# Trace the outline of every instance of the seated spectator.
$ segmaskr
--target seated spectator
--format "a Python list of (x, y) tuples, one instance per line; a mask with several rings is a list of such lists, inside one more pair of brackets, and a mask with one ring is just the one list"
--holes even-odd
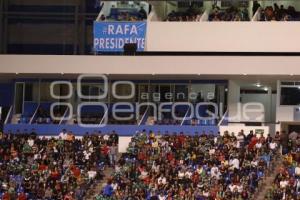
[[(123, 155), (116, 166), (116, 170), (104, 188), (106, 195), (114, 199), (129, 199), (134, 197), (138, 199), (224, 199), (228, 200), (239, 199), (249, 200), (258, 187), (258, 184), (265, 175), (268, 160), (261, 159), (262, 156), (268, 156), (271, 162), (277, 149), (271, 150), (269, 140), (263, 139), (254, 135), (251, 137), (251, 141), (257, 141), (260, 145), (247, 148), (248, 143), (237, 146), (237, 139), (234, 135), (230, 136), (229, 134), (217, 137), (205, 134), (201, 135), (189, 136), (183, 134), (165, 135), (164, 136), (150, 132), (148, 137), (144, 130), (134, 136), (128, 148), (127, 153)], [(115, 188), (110, 184), (115, 182)]]

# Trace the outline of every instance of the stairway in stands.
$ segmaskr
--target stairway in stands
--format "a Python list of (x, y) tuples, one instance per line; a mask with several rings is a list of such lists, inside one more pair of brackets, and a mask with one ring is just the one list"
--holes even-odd
[(270, 171), (267, 176), (263, 182), (262, 188), (255, 197), (254, 199), (257, 200), (264, 200), (267, 193), (272, 186), (272, 184), (276, 176), (279, 171), (280, 167), (282, 163), (282, 160), (281, 155), (277, 160), (272, 163), (273, 165), (273, 170)]
[(96, 196), (101, 193), (102, 189), (105, 185), (108, 177), (110, 177), (110, 176), (113, 172), (114, 168), (110, 167), (106, 167), (104, 171), (103, 172), (104, 177), (99, 182), (95, 182), (93, 187), (87, 191), (87, 195), (85, 197), (86, 200), (95, 200)]

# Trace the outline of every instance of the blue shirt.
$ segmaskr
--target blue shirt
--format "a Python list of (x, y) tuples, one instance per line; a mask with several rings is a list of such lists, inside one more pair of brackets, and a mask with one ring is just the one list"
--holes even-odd
[(103, 190), (103, 194), (110, 197), (110, 195), (111, 197), (113, 193), (113, 189), (112, 186), (107, 184), (104, 188)]

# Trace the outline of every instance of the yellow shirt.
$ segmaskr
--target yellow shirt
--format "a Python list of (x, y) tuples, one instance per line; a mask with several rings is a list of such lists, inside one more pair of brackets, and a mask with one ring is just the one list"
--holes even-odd
[(155, 148), (159, 147), (158, 146), (158, 142), (156, 141), (152, 143), (152, 147)]

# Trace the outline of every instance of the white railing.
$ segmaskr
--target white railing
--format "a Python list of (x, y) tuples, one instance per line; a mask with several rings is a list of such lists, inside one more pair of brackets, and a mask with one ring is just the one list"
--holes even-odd
[(99, 6), (101, 6), (101, 9), (96, 19), (97, 22), (101, 21), (101, 19), (100, 21), (101, 17), (104, 13), (103, 9), (104, 11), (103, 7), (105, 6), (105, 3), (101, 3), (103, 4)]
[(64, 120), (66, 115), (69, 110), (69, 107), (67, 107), (65, 112), (64, 112), (63, 116), (60, 121), (59, 124), (60, 126), (61, 124)]
[(154, 21), (158, 21), (159, 19), (156, 12), (155, 13), (155, 8), (153, 5), (151, 11), (149, 14), (147, 18), (147, 22)]
[(224, 120), (226, 116), (228, 113), (228, 108), (225, 113), (223, 115), (221, 119), (218, 124), (218, 126), (220, 126)]
[(260, 21), (261, 17), (261, 8), (259, 7), (256, 12), (253, 16), (251, 20), (252, 22), (259, 21)]
[(201, 15), (200, 22), (204, 22), (209, 20), (209, 10), (205, 10), (205, 12)]
[(147, 108), (142, 117), (140, 121), (139, 122), (138, 126), (140, 126), (143, 121), (143, 120), (145, 117), (148, 111), (149, 107), (148, 105)]
[(107, 114), (108, 116), (109, 107), (108, 107), (103, 116), (99, 124), (100, 126), (102, 124), (104, 119), (106, 116)]
[(13, 107), (14, 106), (11, 106), (5, 120), (4, 124), (7, 124), (12, 113)]
[(29, 124), (32, 124), (32, 122), (37, 113), (40, 106), (40, 105), (39, 103), (34, 113), (29, 122)]
[(181, 127), (183, 125), (186, 119), (189, 112), (191, 108), (191, 106), (189, 106), (189, 108), (186, 113), (180, 125)]

